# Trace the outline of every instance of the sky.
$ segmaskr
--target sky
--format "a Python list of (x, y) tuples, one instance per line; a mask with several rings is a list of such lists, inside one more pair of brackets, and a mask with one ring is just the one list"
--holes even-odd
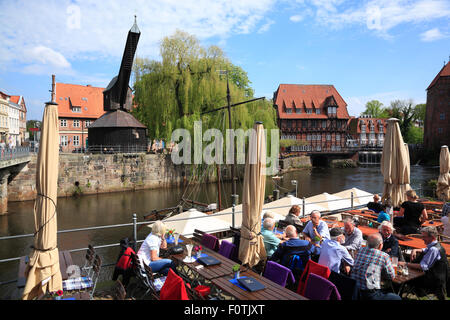
[(50, 101), (51, 75), (55, 73), (57, 82), (105, 87), (118, 72), (128, 31), (134, 23), (134, 14), (141, 33), (137, 51), (137, 56), (160, 60), (159, 43), (163, 37), (172, 35), (178, 29), (196, 36), (203, 46), (219, 45), (233, 63), (242, 67), (247, 72), (256, 97), (272, 98), (280, 83), (301, 84), (333, 84), (344, 99), (351, 116), (357, 116), (364, 111), (366, 102), (377, 99), (387, 106), (395, 99), (412, 99), (417, 104), (426, 102), (426, 88), (450, 57), (450, 0), (250, 0), (131, 0), (127, 1), (113, 0), (53, 0), (30, 1), (0, 0), (0, 90), (11, 95), (24, 95), (28, 111), (27, 120), (41, 120), (45, 102)]

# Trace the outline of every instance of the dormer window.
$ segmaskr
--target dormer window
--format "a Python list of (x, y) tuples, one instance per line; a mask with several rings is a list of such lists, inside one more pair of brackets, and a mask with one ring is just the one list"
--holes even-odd
[(301, 114), (301, 109), (294, 109), (296, 110), (296, 114)]
[(316, 114), (321, 114), (321, 110), (320, 109), (316, 109)]
[(81, 107), (72, 107), (72, 112), (81, 113)]

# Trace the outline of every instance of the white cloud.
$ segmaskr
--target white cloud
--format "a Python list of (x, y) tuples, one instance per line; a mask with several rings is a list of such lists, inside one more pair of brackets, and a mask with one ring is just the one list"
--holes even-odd
[(299, 22), (303, 20), (303, 16), (299, 15), (293, 15), (295, 16), (291, 16), (289, 19), (293, 22)]
[[(450, 18), (450, 2), (446, 0), (419, 0), (415, 1), (407, 0), (400, 0), (396, 1), (388, 0), (373, 0), (361, 1), (339, 0), (305, 0), (298, 7), (314, 11), (312, 15), (316, 24), (325, 25), (331, 28), (338, 29), (353, 25), (359, 25), (374, 31), (378, 36), (389, 38), (390, 36), (389, 32), (397, 26), (407, 23), (416, 23), (426, 22), (442, 18)], [(299, 19), (296, 15), (291, 18)]]
[[(28, 1), (24, 0), (2, 2), (0, 14), (2, 47), (0, 51), (0, 65), (30, 63), (29, 55), (33, 56), (33, 48), (41, 48), (48, 59), (41, 61), (34, 55), (36, 65), (29, 66), (27, 71), (38, 72), (42, 65), (62, 68), (66, 68), (76, 60), (100, 60), (110, 58), (117, 59), (121, 57), (128, 30), (132, 27), (135, 13), (141, 33), (137, 54), (154, 58), (159, 57), (159, 41), (165, 36), (171, 35), (178, 28), (195, 35), (201, 40), (215, 38), (219, 41), (237, 33), (248, 33), (258, 31), (257, 26), (264, 19), (276, 0), (219, 0), (215, 1), (201, 0), (154, 0), (150, 1), (138, 0), (124, 2), (119, 0), (102, 1), (84, 0), (73, 1), (67, 0)], [(26, 50), (31, 50), (26, 57), (21, 53)], [(269, 28), (271, 19), (262, 28)]]
[(268, 19), (266, 23), (263, 25), (261, 27), (257, 32), (257, 33), (261, 33), (260, 34), (265, 32), (269, 30), (270, 26), (274, 24), (275, 22), (274, 20)]
[(420, 34), (421, 41), (430, 42), (442, 39), (446, 37), (446, 35), (442, 34), (438, 28), (434, 28)]

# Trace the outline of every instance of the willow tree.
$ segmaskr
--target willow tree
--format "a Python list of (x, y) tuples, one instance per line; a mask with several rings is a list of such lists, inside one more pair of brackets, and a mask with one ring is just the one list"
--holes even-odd
[[(227, 81), (225, 76), (218, 71), (227, 69), (230, 89), (231, 103), (246, 101), (252, 98), (254, 93), (246, 72), (242, 68), (231, 63), (218, 46), (202, 47), (195, 37), (184, 32), (177, 30), (172, 36), (163, 38), (160, 45), (161, 61), (137, 58), (134, 65), (134, 78), (135, 102), (137, 106), (133, 113), (148, 129), (150, 139), (163, 139), (170, 142), (172, 131), (178, 128), (184, 128), (193, 133), (194, 121), (202, 121), (202, 131), (212, 128), (216, 128), (222, 131), (228, 128), (226, 109), (201, 115), (203, 112), (227, 105), (226, 93), (227, 89)], [(238, 106), (232, 109), (232, 127), (247, 130), (253, 126), (254, 121), (263, 121), (266, 129), (276, 129), (275, 113), (270, 103), (259, 101)]]

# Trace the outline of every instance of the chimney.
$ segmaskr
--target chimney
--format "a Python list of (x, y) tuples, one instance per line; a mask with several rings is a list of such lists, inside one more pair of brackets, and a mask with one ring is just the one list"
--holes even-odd
[(52, 102), (56, 102), (56, 98), (55, 85), (55, 75), (52, 75), (52, 85), (51, 96), (51, 100)]

